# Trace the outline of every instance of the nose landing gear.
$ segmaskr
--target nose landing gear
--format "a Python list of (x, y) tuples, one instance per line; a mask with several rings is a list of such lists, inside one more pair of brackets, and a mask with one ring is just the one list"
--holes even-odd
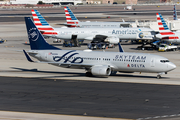
[(167, 72), (161, 72), (163, 73), (158, 73), (157, 78), (158, 79), (160, 79), (162, 74), (167, 74)]

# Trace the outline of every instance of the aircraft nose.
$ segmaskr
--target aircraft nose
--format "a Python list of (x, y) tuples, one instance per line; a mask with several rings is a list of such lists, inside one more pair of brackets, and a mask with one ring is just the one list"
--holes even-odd
[(168, 66), (169, 71), (174, 70), (176, 67), (177, 66), (173, 63), (170, 63)]

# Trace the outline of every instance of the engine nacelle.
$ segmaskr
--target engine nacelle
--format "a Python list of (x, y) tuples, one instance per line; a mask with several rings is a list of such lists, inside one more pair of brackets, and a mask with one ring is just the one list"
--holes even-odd
[(98, 66), (93, 66), (91, 69), (91, 73), (95, 76), (109, 76), (111, 73), (111, 68), (108, 66), (96, 65)]
[(118, 44), (119, 42), (119, 38), (117, 37), (107, 37), (104, 41), (104, 42), (108, 42), (114, 44)]

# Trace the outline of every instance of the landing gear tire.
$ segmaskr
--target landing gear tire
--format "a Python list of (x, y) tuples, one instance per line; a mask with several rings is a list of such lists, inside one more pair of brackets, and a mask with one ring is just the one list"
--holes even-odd
[(157, 75), (157, 79), (160, 79), (161, 77), (161, 75)]
[(91, 72), (86, 72), (86, 76), (88, 77), (92, 77), (93, 76)]

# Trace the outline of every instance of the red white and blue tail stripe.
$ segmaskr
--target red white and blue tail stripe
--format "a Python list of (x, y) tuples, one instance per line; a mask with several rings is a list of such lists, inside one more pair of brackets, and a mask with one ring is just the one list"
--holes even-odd
[(173, 16), (173, 20), (178, 20), (177, 17), (176, 6), (174, 4), (174, 9)]
[(174, 40), (179, 39), (179, 37), (175, 35), (175, 33), (171, 31), (170, 30), (167, 25), (165, 21), (160, 13), (156, 13), (159, 30), (160, 35), (161, 33), (162, 39), (163, 40), (168, 40), (166, 41), (170, 40)]
[(64, 7), (65, 14), (66, 18), (67, 24), (69, 27), (80, 27), (78, 25), (79, 21), (75, 16), (69, 7)]
[(53, 27), (48, 24), (47, 22), (37, 10), (31, 10), (34, 22), (39, 31), (42, 31), (40, 32), (44, 35), (57, 35), (57, 32), (55, 32)]

